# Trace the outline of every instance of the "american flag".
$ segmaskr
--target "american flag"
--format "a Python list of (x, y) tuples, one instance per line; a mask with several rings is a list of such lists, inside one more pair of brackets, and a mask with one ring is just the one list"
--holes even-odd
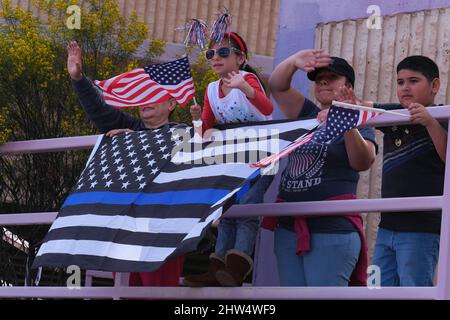
[(359, 110), (350, 108), (338, 107), (333, 105), (330, 108), (328, 113), (326, 122), (311, 132), (306, 133), (284, 149), (279, 152), (251, 165), (255, 167), (264, 167), (285, 157), (302, 146), (302, 154), (301, 158), (297, 159), (298, 167), (308, 166), (313, 162), (317, 160), (316, 157), (311, 155), (312, 154), (318, 155), (319, 153), (315, 152), (311, 152), (319, 149), (313, 145), (322, 145), (331, 143), (335, 139), (342, 135), (344, 132), (362, 125), (374, 117), (383, 113), (364, 110)]
[[(61, 267), (76, 265), (83, 269), (124, 272), (156, 270), (167, 259), (196, 250), (198, 244), (211, 224), (220, 217), (226, 208), (233, 203), (238, 192), (250, 179), (259, 175), (260, 168), (252, 168), (248, 165), (252, 157), (262, 158), (287, 146), (299, 136), (317, 126), (317, 120), (300, 121), (276, 121), (247, 125), (231, 125), (216, 133), (211, 141), (205, 141), (194, 138), (194, 128), (181, 125), (118, 135), (112, 139), (101, 135), (79, 180), (64, 203), (43, 242), (32, 267), (48, 266)], [(211, 162), (210, 155), (216, 156), (216, 161)]]
[(135, 69), (107, 80), (99, 81), (93, 81), (103, 92), (105, 100), (107, 104), (116, 108), (137, 107), (144, 107), (161, 102), (166, 101), (169, 96), (175, 98), (180, 105), (185, 106), (195, 94), (194, 84), (190, 69), (188, 56), (180, 59), (166, 63), (160, 64), (155, 64), (141, 68)]

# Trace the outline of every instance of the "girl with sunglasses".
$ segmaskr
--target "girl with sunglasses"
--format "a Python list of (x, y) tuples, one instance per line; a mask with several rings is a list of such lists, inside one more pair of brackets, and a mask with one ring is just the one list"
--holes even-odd
[[(220, 76), (219, 80), (209, 84), (205, 93), (203, 113), (199, 105), (192, 106), (190, 111), (193, 119), (194, 126), (201, 127), (203, 133), (216, 124), (262, 121), (270, 120), (273, 109), (270, 99), (266, 96), (264, 88), (255, 70), (247, 64), (248, 50), (244, 41), (237, 33), (226, 33), (221, 43), (206, 51), (205, 56), (214, 72)], [(253, 266), (252, 256), (259, 224), (259, 218), (251, 217), (244, 217), (240, 218), (222, 218), (218, 227), (218, 234), (214, 253), (210, 254), (208, 272), (198, 275), (192, 275), (184, 277), (184, 284), (191, 287), (212, 286), (240, 286), (251, 271)], [(263, 175), (256, 181), (252, 181), (252, 188), (239, 200), (239, 204), (262, 203), (265, 192), (273, 180), (273, 175)]]
[(216, 122), (220, 124), (227, 123), (258, 121), (270, 120), (273, 109), (272, 103), (265, 93), (265, 90), (255, 70), (247, 64), (248, 54), (247, 47), (244, 41), (237, 33), (232, 32), (225, 34), (221, 43), (206, 51), (205, 55), (213, 71), (219, 75), (220, 79), (209, 84), (204, 97), (204, 107), (202, 113), (199, 105), (192, 106), (190, 110), (194, 121), (202, 120), (202, 131), (204, 132), (213, 127)]

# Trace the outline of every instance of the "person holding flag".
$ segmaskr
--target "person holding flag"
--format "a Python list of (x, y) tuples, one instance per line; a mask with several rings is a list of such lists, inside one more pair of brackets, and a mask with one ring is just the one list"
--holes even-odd
[[(289, 119), (317, 117), (320, 122), (325, 120), (329, 109), (328, 119), (323, 129), (319, 129), (310, 141), (289, 154), (287, 166), (282, 173), (277, 202), (289, 202), (356, 199), (356, 190), (359, 177), (358, 172), (369, 169), (375, 158), (377, 146), (373, 129), (366, 128), (356, 129), (359, 115), (343, 115), (334, 107), (330, 109), (333, 100), (338, 100), (337, 93), (340, 87), (353, 87), (355, 79), (354, 69), (343, 58), (331, 57), (320, 50), (311, 49), (300, 51), (289, 57), (276, 67), (269, 80), (271, 91), (280, 108)], [(263, 228), (275, 230), (274, 250), (276, 255), (280, 282), (281, 286), (329, 286), (366, 285), (367, 275), (367, 250), (364, 237), (362, 219), (360, 215), (351, 214), (342, 216), (286, 217), (264, 218)], [(303, 70), (313, 83), (315, 96), (321, 105), (319, 107), (290, 85), (296, 70)], [(333, 127), (335, 131), (342, 132), (347, 131), (328, 140), (328, 135), (334, 134), (327, 129)], [(331, 116), (335, 117), (332, 124)]]
[[(97, 83), (105, 90), (103, 95), (82, 72), (82, 52), (76, 41), (71, 41), (67, 48), (68, 54), (67, 66), (73, 87), (79, 98), (81, 104), (89, 119), (93, 122), (100, 133), (106, 134), (111, 137), (117, 134), (127, 131), (158, 130), (168, 130), (172, 128), (176, 128), (178, 124), (169, 122), (169, 116), (180, 98), (183, 103), (188, 101), (192, 90), (188, 87), (181, 91), (175, 89), (176, 85), (172, 84), (165, 88), (149, 77), (147, 70), (158, 72), (162, 65), (155, 65), (146, 68), (145, 73), (140, 70), (134, 70), (111, 79)], [(167, 262), (154, 272), (131, 272), (129, 285), (134, 286), (178, 286), (184, 263), (184, 256), (179, 256)], [(123, 107), (139, 107), (139, 120), (118, 109)], [(146, 89), (133, 96), (130, 86), (136, 87), (140, 85)], [(180, 63), (176, 62), (176, 68), (183, 69)], [(161, 68), (171, 68), (165, 64)]]
[[(444, 186), (445, 161), (448, 125), (433, 118), (429, 112), (430, 108), (437, 106), (434, 102), (441, 86), (438, 64), (428, 57), (419, 55), (405, 57), (397, 66), (397, 96), (400, 103), (382, 103), (359, 100), (351, 89), (342, 88), (340, 95), (353, 104), (352, 108), (398, 115), (409, 118), (411, 123), (406, 125), (397, 125), (379, 128), (383, 133), (383, 163), (381, 193), (382, 198), (428, 196), (442, 195)], [(401, 212), (395, 211), (382, 212), (375, 245), (372, 264), (380, 268), (381, 286), (402, 286), (406, 287), (425, 286), (433, 286), (438, 259), (441, 223), (441, 209), (426, 212), (416, 211)], [(400, 110), (409, 110), (406, 113)]]

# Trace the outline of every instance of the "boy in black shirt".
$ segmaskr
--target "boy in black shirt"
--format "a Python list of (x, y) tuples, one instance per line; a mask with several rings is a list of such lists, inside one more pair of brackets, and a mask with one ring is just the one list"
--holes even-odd
[[(412, 124), (382, 128), (384, 134), (384, 152), (382, 186), (382, 198), (442, 195), (443, 191), (445, 159), (447, 140), (447, 132), (441, 124), (429, 114), (427, 109), (432, 106), (440, 85), (438, 66), (430, 59), (423, 56), (409, 56), (397, 65), (397, 93), (400, 104), (374, 105), (388, 110), (406, 108), (410, 111)], [(380, 266), (382, 286), (432, 286), (439, 250), (439, 238), (441, 218), (441, 210), (428, 212), (412, 212), (402, 213), (382, 212), (372, 265)]]

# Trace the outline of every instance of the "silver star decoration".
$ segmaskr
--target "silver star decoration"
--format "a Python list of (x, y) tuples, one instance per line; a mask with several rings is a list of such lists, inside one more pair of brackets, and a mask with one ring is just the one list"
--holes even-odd
[(139, 173), (140, 170), (142, 170), (140, 166), (135, 168), (134, 167), (133, 173)]
[(136, 156), (136, 152), (134, 151), (133, 151), (127, 155), (129, 156), (127, 157), (131, 157), (132, 158), (135, 154)]

